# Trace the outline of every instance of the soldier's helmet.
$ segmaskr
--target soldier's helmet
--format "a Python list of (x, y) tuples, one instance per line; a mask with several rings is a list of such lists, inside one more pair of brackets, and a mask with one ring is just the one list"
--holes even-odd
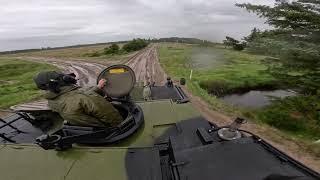
[(72, 74), (65, 74), (54, 71), (43, 71), (39, 73), (33, 78), (33, 79), (36, 85), (39, 89), (46, 90), (52, 90), (52, 88), (56, 89), (56, 87), (60, 87), (72, 84), (76, 84), (77, 82), (77, 80), (75, 78), (75, 74), (71, 73)]
[(54, 81), (58, 81), (60, 74), (54, 71), (44, 71), (39, 73), (33, 78), (33, 79), (38, 88), (44, 90), (48, 90), (49, 83)]

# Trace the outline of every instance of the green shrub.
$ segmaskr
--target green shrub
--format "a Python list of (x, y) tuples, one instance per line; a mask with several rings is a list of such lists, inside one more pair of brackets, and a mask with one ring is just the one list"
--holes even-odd
[(206, 90), (209, 94), (212, 94), (219, 97), (219, 96), (223, 96), (228, 94), (237, 93), (244, 93), (248, 92), (252, 90), (271, 90), (278, 89), (278, 83), (274, 81), (270, 81), (260, 82), (244, 80), (243, 82), (239, 82), (236, 86), (234, 83), (226, 81), (227, 80), (204, 80), (206, 81), (201, 81), (199, 84), (201, 88)]
[(247, 46), (246, 45), (245, 43), (240, 43), (238, 44), (234, 44), (233, 47), (234, 50), (240, 51), (245, 50), (243, 49)]
[(302, 47), (304, 48), (298, 47), (295, 48), (285, 49), (281, 55), (280, 56), (286, 66), (289, 67), (297, 68), (299, 69), (304, 68), (313, 70), (320, 66), (320, 61), (319, 63), (320, 55), (320, 50), (316, 49), (320, 47)]
[(226, 45), (224, 46), (232, 46), (234, 50), (240, 51), (244, 50), (245, 46), (246, 48), (246, 44), (245, 42), (241, 42), (231, 37), (227, 36), (226, 35), (226, 40), (225, 40), (222, 42)]
[(117, 44), (113, 44), (109, 47), (106, 47), (104, 50), (104, 54), (118, 54), (120, 49), (118, 45)]
[(217, 96), (221, 96), (227, 93), (229, 93), (228, 92), (230, 88), (229, 84), (226, 81), (222, 80), (209, 80), (205, 81), (201, 81), (199, 84), (201, 88), (207, 90), (209, 94), (212, 94)]
[(290, 117), (288, 112), (284, 111), (280, 109), (275, 109), (271, 108), (271, 109), (266, 110), (264, 116), (261, 116), (265, 123), (266, 123), (279, 129), (280, 129), (296, 133), (300, 133), (306, 130), (305, 124), (301, 121), (297, 119)]
[(95, 52), (91, 53), (87, 53), (86, 56), (91, 57), (99, 57), (100, 55), (100, 53), (98, 52)]
[(129, 52), (136, 51), (142, 49), (148, 45), (148, 42), (142, 39), (133, 39), (133, 40), (124, 45), (123, 48), (124, 51)]
[(266, 123), (279, 129), (287, 131), (297, 135), (310, 137), (315, 139), (320, 138), (320, 96), (298, 96), (296, 97), (288, 97), (282, 100), (277, 100), (271, 105), (262, 110), (258, 111), (258, 116), (260, 120)]

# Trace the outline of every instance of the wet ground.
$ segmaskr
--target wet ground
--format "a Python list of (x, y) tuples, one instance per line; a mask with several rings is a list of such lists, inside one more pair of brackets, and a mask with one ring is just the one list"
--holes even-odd
[(253, 90), (243, 94), (233, 94), (225, 96), (221, 98), (223, 101), (233, 105), (238, 106), (252, 108), (260, 108), (265, 106), (270, 105), (275, 98), (284, 98), (289, 96), (293, 96), (297, 95), (297, 93), (293, 91), (289, 90), (281, 90), (265, 91), (261, 91)]
[[(19, 57), (20, 59), (45, 62), (56, 66), (60, 69), (67, 73), (71, 73), (71, 72), (75, 73), (78, 80), (78, 84), (81, 86), (92, 86), (96, 85), (96, 81), (98, 76), (103, 69), (111, 65), (118, 64), (120, 63), (116, 61), (109, 61), (103, 64), (95, 63), (83, 60), (79, 61), (80, 60), (60, 59), (56, 58), (40, 57)], [(128, 60), (125, 64), (131, 67), (134, 71), (136, 75), (137, 82), (142, 82), (146, 85), (146, 82), (154, 82), (158, 85), (165, 83), (166, 76), (164, 72), (159, 63), (158, 58), (157, 50), (155, 45), (152, 45), (137, 53), (130, 58)]]
[[(35, 57), (18, 57), (23, 60), (28, 60), (40, 62), (43, 62), (51, 64), (57, 67), (62, 71), (65, 73), (75, 73), (78, 80), (78, 85), (83, 86), (92, 86), (96, 85), (97, 77), (102, 70), (107, 66), (96, 63), (79, 61), (75, 60), (69, 60), (53, 58)], [(111, 62), (110, 65), (112, 64)]]
[(162, 68), (161, 67), (158, 58), (157, 50), (155, 45), (152, 45), (138, 53), (130, 59), (129, 60), (126, 64), (131, 67), (134, 71), (136, 75), (137, 82), (143, 82), (144, 85), (148, 82), (153, 83), (151, 82), (155, 82), (156, 85), (160, 85), (164, 84), (166, 79), (166, 75)]

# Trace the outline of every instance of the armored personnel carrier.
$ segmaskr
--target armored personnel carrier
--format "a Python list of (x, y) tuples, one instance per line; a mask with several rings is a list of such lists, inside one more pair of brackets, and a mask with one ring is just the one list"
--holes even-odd
[[(62, 120), (60, 116), (48, 108), (42, 108), (38, 110), (25, 108), (15, 108), (15, 114), (1, 120), (0, 131), (0, 179), (7, 180), (108, 180), (221, 180), (306, 180), (313, 180), (320, 179), (319, 174), (291, 158), (252, 133), (240, 129), (240, 125), (246, 121), (238, 117), (230, 126), (220, 127), (207, 121), (190, 104), (188, 98), (179, 86), (154, 86), (150, 85), (143, 87), (135, 86), (136, 82), (134, 73), (129, 67), (122, 65), (116, 65), (106, 69), (98, 76), (98, 81), (102, 78), (107, 79), (108, 84), (105, 89), (109, 101), (120, 111), (124, 121), (116, 127), (108, 128), (84, 127), (70, 125)], [(54, 115), (56, 119), (49, 118)]]

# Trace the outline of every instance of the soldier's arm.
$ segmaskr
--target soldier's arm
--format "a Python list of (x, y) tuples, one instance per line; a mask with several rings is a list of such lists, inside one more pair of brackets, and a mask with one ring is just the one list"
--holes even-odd
[(90, 96), (84, 95), (81, 99), (80, 104), (84, 112), (85, 113), (90, 116), (94, 117), (100, 121), (100, 122), (106, 126), (114, 126), (118, 125), (121, 121), (122, 119), (119, 112), (115, 109), (111, 103), (107, 101), (103, 98), (98, 96), (88, 95)]
[(98, 84), (98, 85), (91, 88), (91, 91), (93, 91), (100, 95), (104, 97), (106, 95), (104, 91), (103, 90), (103, 89), (106, 85), (106, 81), (105, 79), (101, 79)]
[(105, 92), (103, 90), (96, 86), (93, 87), (89, 90), (93, 91), (98, 94), (104, 97), (105, 96)]

